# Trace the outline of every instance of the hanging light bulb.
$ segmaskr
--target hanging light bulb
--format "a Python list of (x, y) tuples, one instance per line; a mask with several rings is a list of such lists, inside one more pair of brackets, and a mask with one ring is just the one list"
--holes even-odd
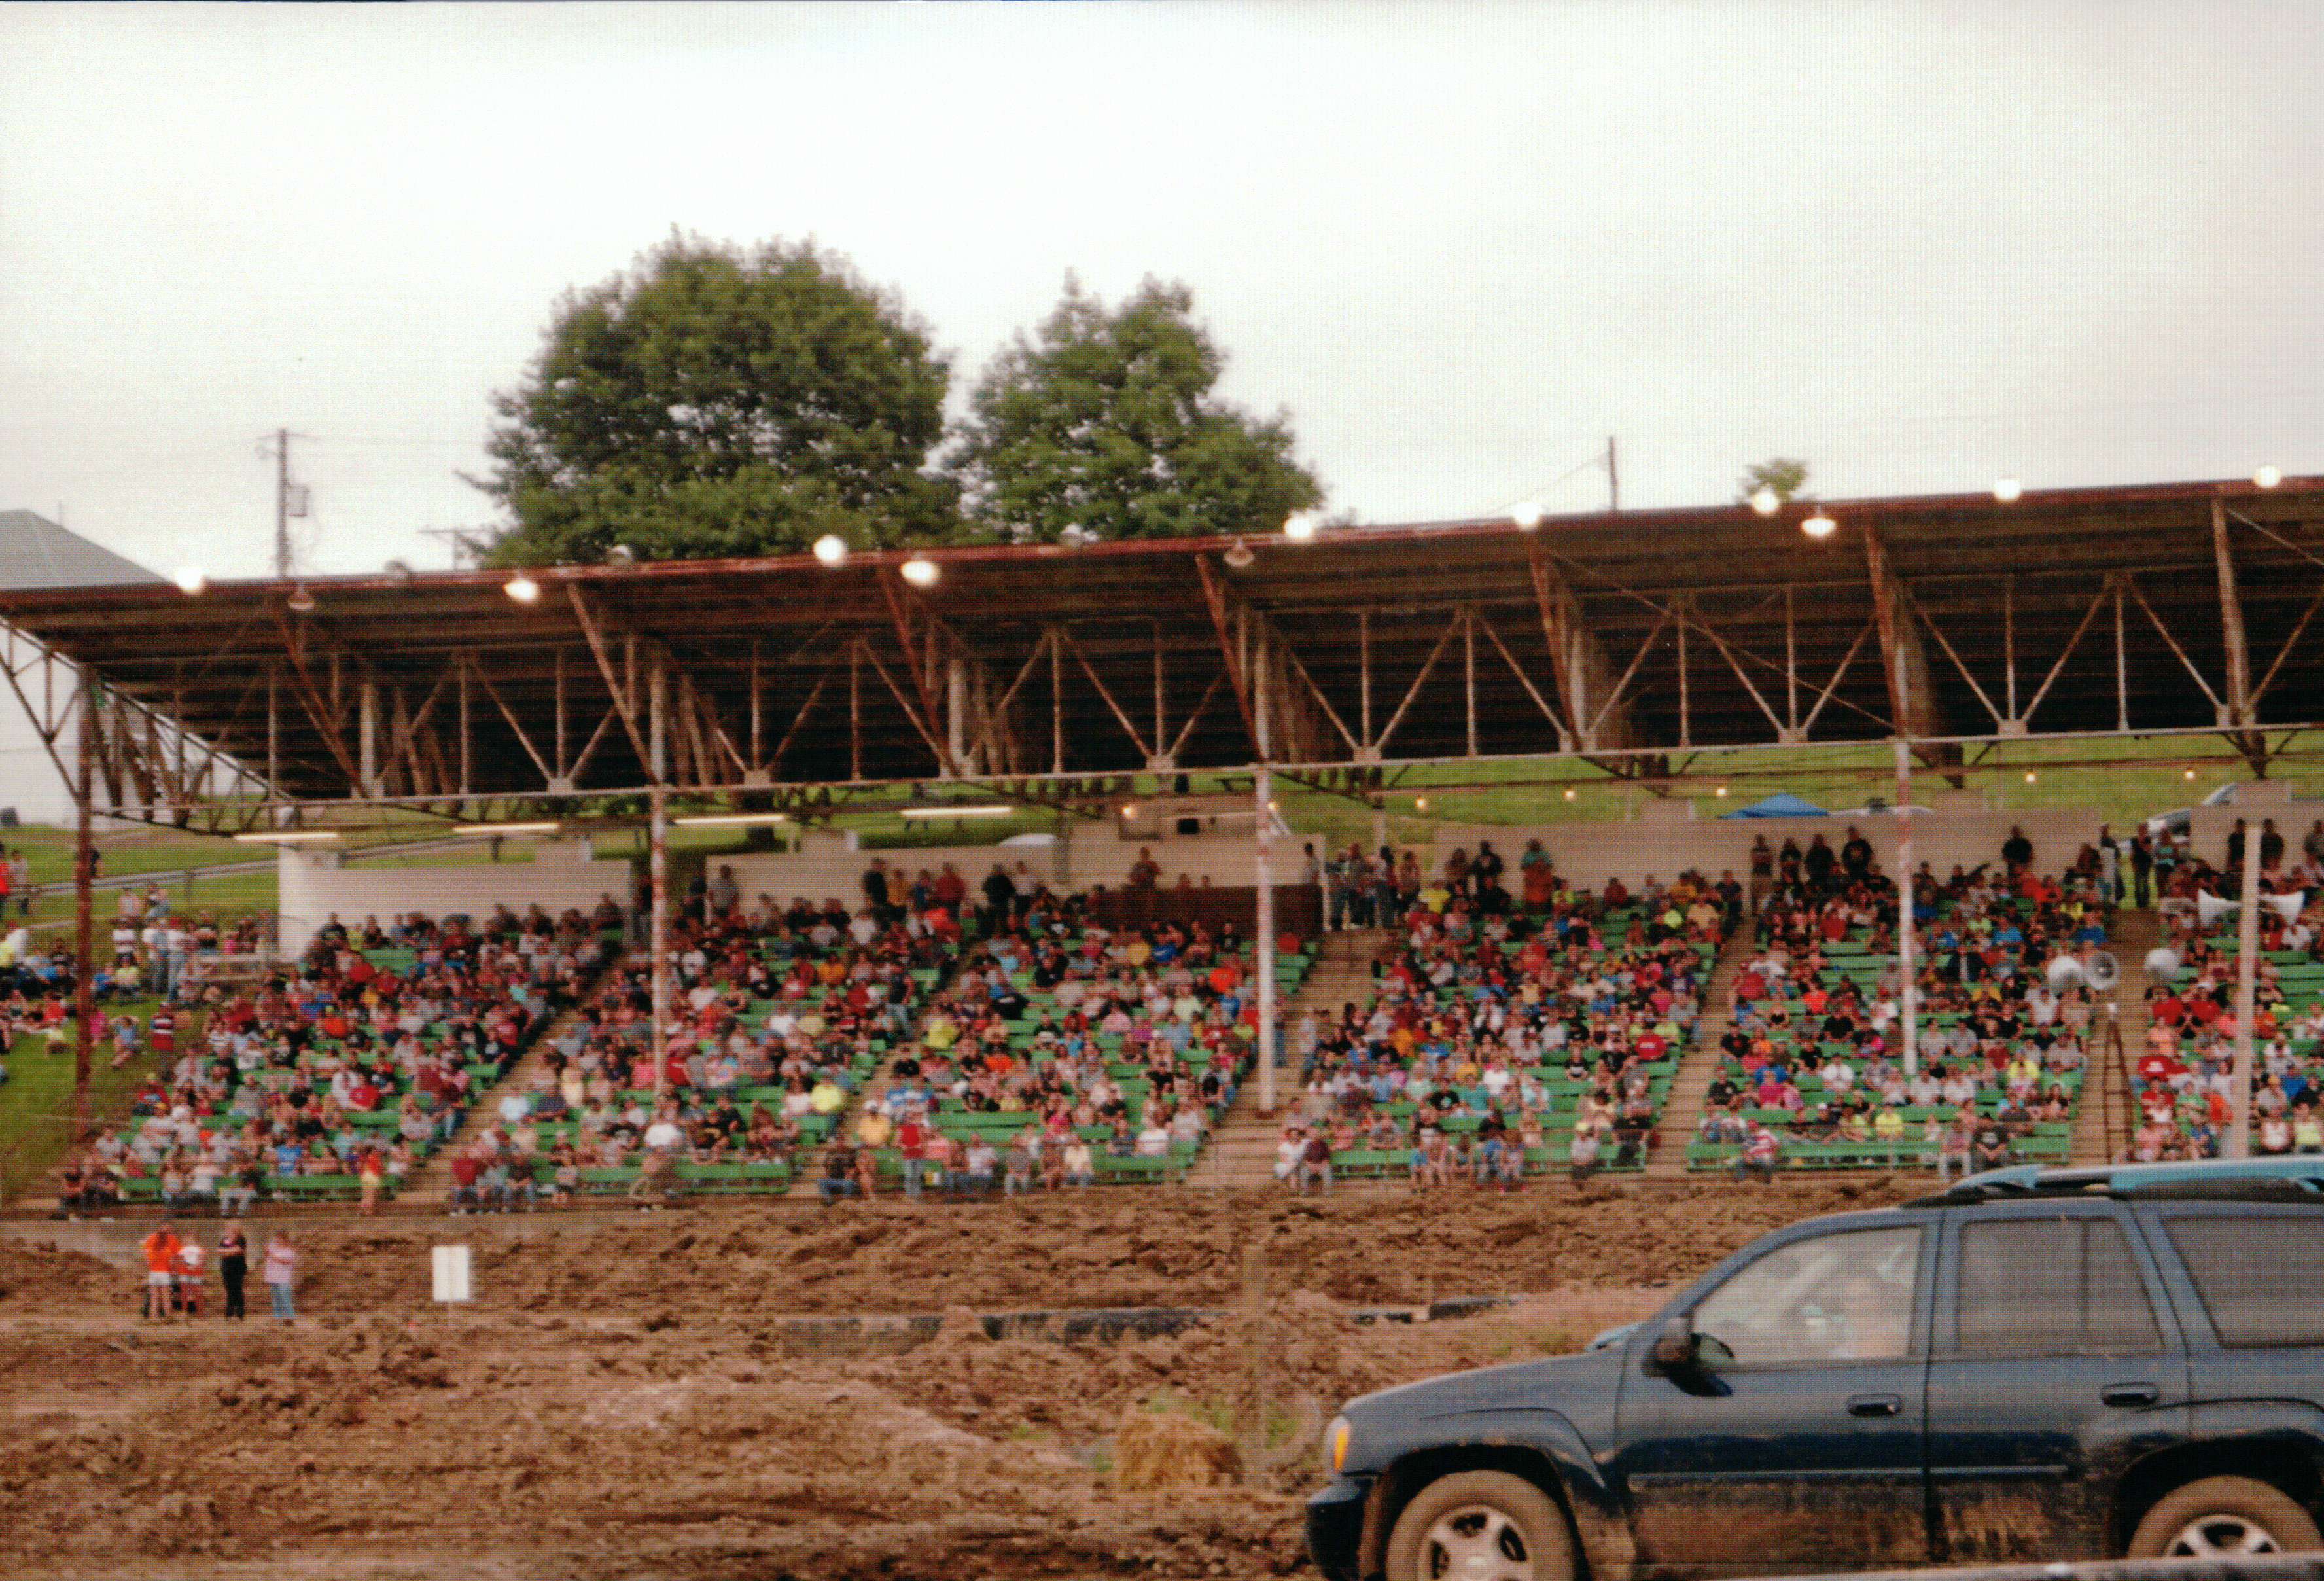
[(1771, 487), (1763, 485), (1749, 496), (1749, 504), (1754, 511), (1762, 516), (1772, 517), (1780, 511), (1782, 504), (1781, 496)]
[(1802, 522), (1802, 531), (1811, 539), (1821, 541), (1829, 537), (1836, 531), (1837, 522), (1819, 506), (1813, 513)]
[(1252, 550), (1242, 539), (1237, 538), (1222, 555), (1222, 562), (1231, 569), (1239, 570), (1247, 569), (1254, 563), (1256, 558)]
[(201, 568), (194, 566), (181, 566), (173, 572), (172, 579), (180, 590), (189, 596), (199, 595), (207, 587), (207, 574)]
[(526, 573), (520, 572), (504, 585), (504, 592), (509, 598), (521, 605), (531, 605), (539, 599), (541, 590), (540, 585)]
[(1312, 541), (1316, 535), (1319, 524), (1314, 513), (1302, 511), (1293, 513), (1286, 519), (1283, 528), (1284, 536), (1291, 541), (1304, 543)]
[(825, 534), (815, 541), (811, 550), (815, 557), (825, 568), (836, 568), (844, 563), (849, 554), (848, 544), (836, 534)]
[(2022, 496), (2024, 491), (2022, 482), (2015, 477), (2003, 477), (1997, 480), (1992, 486), (1992, 493), (1996, 500), (2004, 503), (2015, 502)]
[(916, 556), (904, 563), (900, 569), (902, 577), (914, 586), (924, 588), (933, 586), (939, 579), (940, 570), (935, 562), (922, 556)]
[(1511, 522), (1521, 531), (1530, 532), (1538, 528), (1546, 513), (1540, 502), (1528, 500), (1512, 506), (1508, 513)]
[(2273, 489), (2282, 483), (2282, 476), (2280, 468), (2272, 465), (2263, 465), (2254, 472), (2253, 480), (2256, 486), (2263, 489)]
[(312, 612), (317, 606), (317, 601), (302, 581), (296, 585), (286, 601), (287, 607), (292, 612), (303, 615)]

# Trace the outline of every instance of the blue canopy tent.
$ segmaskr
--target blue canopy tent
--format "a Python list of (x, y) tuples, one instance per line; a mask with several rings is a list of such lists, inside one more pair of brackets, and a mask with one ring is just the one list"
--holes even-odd
[(1752, 805), (1721, 816), (1726, 819), (1827, 817), (1827, 810), (1788, 792), (1776, 792)]

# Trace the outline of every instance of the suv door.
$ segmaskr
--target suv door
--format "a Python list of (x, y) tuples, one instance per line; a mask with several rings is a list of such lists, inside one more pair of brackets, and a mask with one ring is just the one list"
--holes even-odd
[(1928, 1557), (1923, 1493), (1923, 1410), (1927, 1299), (1937, 1227), (1934, 1220), (1796, 1235), (1771, 1245), (1696, 1300), (1692, 1310), (1704, 1365), (1685, 1376), (1662, 1375), (1650, 1363), (1654, 1334), (1644, 1331), (1631, 1343), (1618, 1408), (1617, 1471), (1627, 1490), (1642, 1573), (1682, 1576), (1916, 1564)]
[(1929, 1467), (1938, 1559), (1949, 1563), (2109, 1557), (2113, 1490), (2122, 1473), (2141, 1456), (2182, 1438), (2187, 1428), (2187, 1364), (2157, 1267), (2127, 1216), (2113, 1203), (2049, 1201), (1948, 1213), (1928, 1382)]
[[(2186, 1336), (2191, 1399), (2189, 1432), (2205, 1443), (2233, 1439), (2245, 1448), (2266, 1448), (2309, 1475), (2324, 1456), (2324, 1211), (2312, 1205), (2216, 1201), (2139, 1205), (2137, 1211), (2165, 1268), (2165, 1281)], [(2249, 1461), (2228, 1469), (2259, 1475)]]

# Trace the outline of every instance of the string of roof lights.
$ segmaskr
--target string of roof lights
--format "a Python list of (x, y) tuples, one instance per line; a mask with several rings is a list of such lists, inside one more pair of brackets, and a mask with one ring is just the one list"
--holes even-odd
[[(1323, 529), (1323, 518), (1320, 512), (1302, 511), (1288, 515), (1281, 525), (1282, 537), (1294, 543), (1312, 542)], [(811, 545), (812, 557), (826, 569), (839, 569), (851, 559), (852, 547), (838, 534), (825, 533)], [(922, 590), (936, 585), (943, 574), (937, 562), (923, 554), (915, 554), (898, 568), (904, 581)], [(1800, 521), (1801, 532), (1812, 540), (1822, 541), (1837, 531), (1839, 523), (1821, 503), (1808, 500), (1809, 513)], [(1509, 505), (1505, 513), (1513, 526), (1525, 532), (1537, 530), (1548, 513), (1539, 500), (1526, 499)], [(528, 606), (539, 601), (543, 587), (528, 571), (519, 569), (502, 587), (513, 603)], [(1746, 497), (1748, 507), (1761, 517), (1775, 518), (1792, 502), (1771, 486), (1763, 485)], [(171, 578), (185, 596), (195, 596), (208, 589), (209, 578), (200, 567), (182, 566)], [(1256, 559), (1245, 537), (1237, 536), (1222, 556), (1227, 565), (1237, 569), (1247, 569)], [(1991, 485), (1992, 496), (2003, 504), (2018, 501), (2025, 492), (2021, 479), (2005, 476)], [(2279, 486), (2283, 476), (2279, 467), (2264, 464), (2251, 474), (2254, 485), (2264, 491)], [(314, 609), (315, 600), (301, 581), (294, 589), (287, 604), (296, 613)], [(617, 545), (605, 556), (609, 564), (633, 564), (637, 556), (627, 545)]]

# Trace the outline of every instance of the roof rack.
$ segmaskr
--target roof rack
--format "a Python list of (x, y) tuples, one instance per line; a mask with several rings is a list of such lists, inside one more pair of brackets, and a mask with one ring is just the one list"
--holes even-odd
[(2207, 1197), (2299, 1200), (2324, 1195), (2324, 1155), (2279, 1155), (2255, 1159), (2192, 1160), (2057, 1168), (2039, 1165), (2014, 1166), (1972, 1175), (1941, 1192), (1904, 1205), (1917, 1207), (1962, 1205), (2023, 1197), (2102, 1196), (2119, 1197)]

